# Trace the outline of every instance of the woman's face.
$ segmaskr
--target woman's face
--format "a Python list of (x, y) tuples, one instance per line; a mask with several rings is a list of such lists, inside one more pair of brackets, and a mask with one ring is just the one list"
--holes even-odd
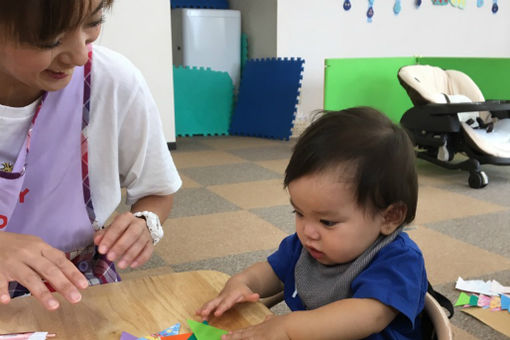
[(29, 104), (39, 97), (43, 91), (56, 91), (65, 87), (70, 81), (74, 68), (85, 64), (88, 59), (88, 50), (87, 45), (96, 40), (99, 34), (103, 16), (103, 2), (99, 0), (90, 0), (92, 5), (92, 11), (86, 14), (79, 26), (71, 31), (63, 32), (53, 41), (44, 42), (39, 45), (21, 44), (6, 38), (1, 38), (0, 47), (0, 104), (11, 106), (24, 106)]

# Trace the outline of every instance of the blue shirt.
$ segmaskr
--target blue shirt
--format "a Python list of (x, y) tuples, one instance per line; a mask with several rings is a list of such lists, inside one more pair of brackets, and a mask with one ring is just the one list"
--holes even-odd
[[(425, 296), (428, 286), (423, 256), (419, 248), (409, 237), (405, 232), (401, 232), (393, 241), (378, 252), (370, 263), (351, 283), (351, 289), (353, 293), (353, 298), (370, 298), (375, 299), (399, 311), (397, 317), (380, 333), (372, 335), (365, 339), (373, 340), (394, 339), (421, 339), (421, 323), (418, 316), (423, 310)], [(293, 234), (285, 238), (281, 243), (278, 250), (268, 257), (268, 261), (276, 274), (284, 284), (284, 296), (286, 304), (293, 311), (306, 309), (295, 289), (294, 269), (301, 252), (302, 246), (297, 235)]]

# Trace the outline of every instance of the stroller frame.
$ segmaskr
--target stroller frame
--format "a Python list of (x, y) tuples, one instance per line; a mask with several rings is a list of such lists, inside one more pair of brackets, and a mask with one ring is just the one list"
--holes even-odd
[[(464, 112), (489, 111), (493, 117), (501, 119), (510, 117), (510, 100), (489, 100), (484, 102), (463, 103), (429, 104), (418, 105), (406, 111), (399, 122), (407, 131), (414, 144), (418, 149), (416, 153), (417, 157), (448, 169), (461, 169), (469, 172), (468, 185), (473, 188), (484, 188), (488, 183), (488, 177), (481, 169), (480, 164), (510, 165), (510, 158), (495, 157), (480, 150), (466, 135), (456, 114)], [(448, 161), (444, 161), (437, 158), (439, 148), (446, 145), (449, 156)], [(451, 162), (456, 153), (463, 153), (469, 156), (467, 160), (455, 163)]]

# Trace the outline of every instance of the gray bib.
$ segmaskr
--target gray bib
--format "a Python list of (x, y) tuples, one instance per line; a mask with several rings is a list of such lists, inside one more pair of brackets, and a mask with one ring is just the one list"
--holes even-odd
[(307, 309), (314, 309), (335, 301), (351, 297), (352, 293), (350, 287), (352, 282), (357, 275), (363, 271), (377, 253), (385, 246), (392, 242), (397, 236), (402, 231), (403, 227), (399, 227), (391, 234), (386, 236), (380, 235), (374, 243), (357, 258), (349, 263), (327, 266), (320, 263), (311, 256), (305, 248), (302, 249), (300, 256), (296, 264), (295, 271), (296, 290), (303, 303)]

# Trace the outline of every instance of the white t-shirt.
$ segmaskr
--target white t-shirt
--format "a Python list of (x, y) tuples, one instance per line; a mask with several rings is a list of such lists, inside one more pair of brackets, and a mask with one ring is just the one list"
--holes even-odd
[[(102, 46), (95, 45), (93, 51), (90, 120), (87, 132), (89, 148), (89, 176), (92, 200), (97, 221), (102, 225), (113, 212), (121, 201), (121, 188), (126, 188), (127, 196), (126, 203), (130, 205), (146, 195), (168, 195), (177, 191), (182, 183), (167, 147), (162, 128), (158, 109), (141, 73), (127, 58)], [(37, 101), (23, 108), (15, 108), (0, 105), (0, 170), (3, 163), (14, 162), (24, 142), (31, 119), (35, 111)]]

